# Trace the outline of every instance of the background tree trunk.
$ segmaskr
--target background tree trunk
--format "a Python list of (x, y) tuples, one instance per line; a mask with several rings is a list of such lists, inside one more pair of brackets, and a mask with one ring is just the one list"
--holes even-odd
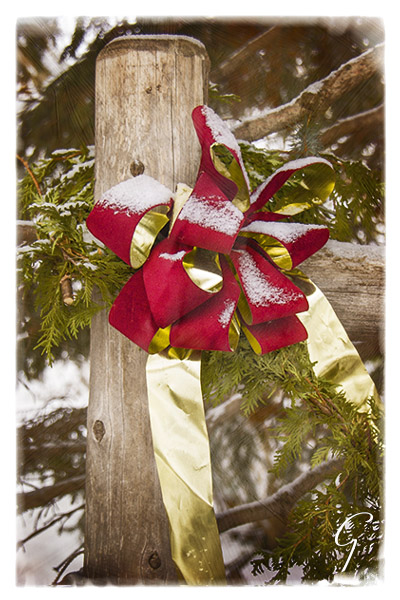
[[(170, 552), (168, 527), (154, 458), (148, 409), (145, 367), (148, 355), (110, 326), (104, 311), (93, 319), (91, 331), (91, 370), (88, 421), (86, 499), (86, 528), (84, 568), (86, 577), (110, 580), (118, 584), (174, 582), (176, 575)], [(114, 40), (100, 52), (96, 66), (96, 200), (112, 186), (130, 177), (132, 161), (142, 161), (146, 173), (173, 190), (178, 182), (194, 185), (200, 157), (200, 149), (191, 120), (191, 112), (196, 105), (206, 102), (209, 61), (203, 45), (196, 40), (182, 36), (139, 36)]]

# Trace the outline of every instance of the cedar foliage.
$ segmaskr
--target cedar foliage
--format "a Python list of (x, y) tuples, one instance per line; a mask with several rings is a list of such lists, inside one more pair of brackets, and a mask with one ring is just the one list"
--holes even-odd
[(306, 493), (289, 515), (286, 531), (273, 548), (259, 552), (251, 561), (254, 574), (276, 572), (267, 578), (271, 584), (285, 582), (292, 568), (297, 565), (303, 569), (303, 582), (314, 582), (322, 579), (331, 580), (345, 565), (348, 553), (336, 542), (335, 535), (346, 519), (365, 512), (373, 516), (366, 527), (365, 518), (352, 518), (339, 539), (340, 544), (350, 544), (353, 539), (357, 539), (356, 549), (346, 569), (363, 580), (374, 581), (380, 574), (378, 555), (383, 534), (382, 523), (382, 500), (383, 452), (382, 411), (372, 399), (365, 399), (369, 410), (361, 412), (329, 382), (315, 375), (304, 342), (260, 356), (255, 355), (246, 340), (242, 339), (237, 352), (233, 354), (209, 352), (203, 357), (203, 392), (206, 400), (215, 404), (237, 392), (242, 396), (241, 410), (250, 417), (260, 405), (274, 407), (274, 392), (281, 389), (288, 400), (269, 425), (268, 432), (277, 442), (271, 474), (282, 485), (294, 479), (305, 465), (314, 467), (331, 458), (343, 459), (342, 469), (323, 485)]

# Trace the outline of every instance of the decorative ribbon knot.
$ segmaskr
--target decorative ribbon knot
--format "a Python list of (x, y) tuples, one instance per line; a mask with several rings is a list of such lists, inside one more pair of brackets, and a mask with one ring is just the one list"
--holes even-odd
[[(124, 261), (136, 270), (114, 302), (109, 317), (110, 324), (150, 354), (167, 349), (171, 356), (182, 357), (187, 350), (208, 350), (235, 351), (242, 329), (256, 353), (265, 353), (307, 339), (307, 331), (295, 314), (308, 310), (307, 297), (290, 279), (290, 271), (323, 246), (330, 235), (325, 226), (288, 222), (284, 219), (325, 200), (335, 186), (333, 168), (326, 159), (310, 157), (289, 162), (277, 170), (251, 193), (250, 186), (238, 143), (224, 122), (208, 106), (197, 106), (191, 115), (203, 151), (196, 183), (192, 190), (180, 184), (175, 195), (162, 184), (144, 174), (118, 184), (105, 193), (95, 205), (87, 220), (89, 230)], [(273, 211), (268, 209), (268, 202), (296, 171), (301, 171), (299, 202), (281, 202)], [(169, 222), (169, 228), (164, 237), (160, 240)]]

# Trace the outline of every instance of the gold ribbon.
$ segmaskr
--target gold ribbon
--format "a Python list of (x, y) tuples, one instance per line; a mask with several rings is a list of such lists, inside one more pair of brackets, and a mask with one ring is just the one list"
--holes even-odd
[(307, 296), (309, 307), (308, 311), (296, 314), (308, 331), (307, 346), (311, 362), (316, 363), (313, 368), (316, 375), (324, 378), (334, 383), (344, 391), (348, 400), (358, 407), (359, 412), (369, 412), (369, 407), (366, 400), (371, 397), (381, 406), (381, 400), (372, 379), (368, 373), (356, 349), (350, 340), (344, 328), (329, 302), (319, 288), (305, 275), (299, 270), (295, 270), (290, 273), (286, 273)]
[(154, 450), (164, 504), (169, 520), (171, 553), (181, 579), (190, 585), (225, 584), (225, 571), (218, 529), (213, 508), (212, 477), (208, 434), (206, 426), (200, 378), (201, 352), (192, 352), (191, 356), (182, 360), (170, 357), (166, 353), (149, 355), (146, 368), (150, 416)]
[(159, 206), (154, 208), (143, 216), (136, 227), (131, 241), (130, 252), (130, 263), (133, 269), (138, 269), (146, 262), (158, 234), (169, 220), (167, 215), (168, 207), (164, 206)]

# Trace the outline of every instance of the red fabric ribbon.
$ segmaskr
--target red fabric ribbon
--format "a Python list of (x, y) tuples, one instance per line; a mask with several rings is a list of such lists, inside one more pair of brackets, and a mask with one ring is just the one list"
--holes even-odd
[[(233, 322), (241, 325), (256, 351), (264, 353), (307, 339), (307, 332), (295, 314), (308, 309), (307, 299), (273, 260), (273, 254), (260, 245), (261, 238), (273, 243), (291, 258), (290, 268), (294, 268), (324, 245), (329, 237), (328, 229), (318, 225), (308, 225), (283, 221), (285, 215), (265, 210), (267, 203), (294, 172), (316, 163), (330, 164), (322, 158), (307, 158), (289, 162), (274, 173), (252, 193), (238, 143), (224, 122), (208, 106), (197, 106), (191, 115), (203, 151), (195, 187), (175, 220), (166, 238), (154, 245), (142, 267), (137, 270), (123, 288), (111, 308), (109, 320), (113, 326), (146, 351), (158, 351), (168, 346), (187, 349), (232, 351), (236, 348), (231, 335)], [(156, 210), (172, 213), (173, 193), (151, 177), (142, 175), (114, 186), (98, 201), (87, 219), (88, 229), (123, 260), (129, 264), (132, 237), (144, 216)], [(191, 279), (185, 266), (185, 260), (190, 262), (195, 248), (203, 250), (221, 269), (222, 287), (209, 291)], [(215, 158), (216, 150), (223, 148), (234, 167), (231, 176)], [(164, 329), (163, 343), (151, 346), (152, 339)], [(243, 211), (239, 194), (248, 198), (248, 205)]]

